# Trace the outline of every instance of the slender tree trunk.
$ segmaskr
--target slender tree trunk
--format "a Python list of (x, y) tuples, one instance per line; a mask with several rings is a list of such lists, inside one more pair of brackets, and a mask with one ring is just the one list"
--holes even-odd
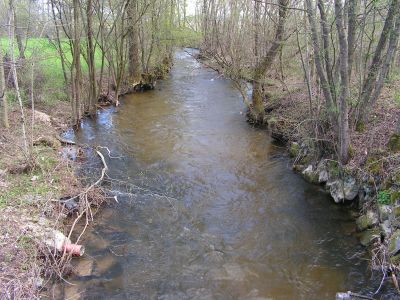
[(0, 104), (2, 108), (2, 123), (5, 128), (9, 128), (8, 110), (8, 106), (6, 94), (6, 85), (4, 67), (4, 59), (2, 49), (0, 46)]
[[(325, 69), (330, 90), (333, 104), (332, 102), (331, 106), (336, 104), (336, 92), (335, 83), (333, 75), (333, 71), (332, 62), (330, 56), (330, 48), (329, 29), (329, 25), (326, 14), (324, 0), (318, 0), (318, 8), (320, 12), (321, 21), (322, 35), (323, 47), (323, 51), (322, 55), (324, 59), (325, 63)], [(334, 107), (330, 107), (329, 110), (334, 111)]]
[(68, 83), (68, 78), (65, 63), (65, 58), (61, 43), (60, 34), (58, 26), (58, 24), (56, 16), (56, 10), (54, 0), (50, 0), (51, 4), (52, 10), (51, 10), (54, 23), (55, 27), (56, 36), (57, 46), (61, 62), (62, 69), (64, 78), (65, 85), (69, 84)]
[(96, 103), (97, 97), (96, 78), (95, 55), (95, 51), (93, 39), (93, 11), (92, 0), (87, 0), (87, 8), (86, 12), (87, 16), (87, 43), (88, 51), (87, 55), (88, 59), (89, 77), (89, 114), (93, 117), (96, 113)]
[(19, 24), (17, 18), (16, 12), (14, 6), (14, 15), (15, 31), (15, 35), (19, 52), (19, 58), (21, 59), (25, 59), (25, 50), (22, 39), (22, 35), (21, 30), (18, 26)]
[(183, 0), (183, 25), (184, 27), (187, 26), (187, 12), (186, 14), (187, 1), (185, 0)]
[(373, 107), (381, 93), (384, 84), (384, 80), (388, 77), (391, 65), (395, 56), (396, 50), (398, 44), (400, 32), (400, 12), (397, 16), (396, 24), (394, 28), (390, 34), (389, 42), (384, 60), (384, 62), (380, 71), (379, 77), (375, 87), (374, 92), (372, 96), (370, 102), (371, 100), (370, 106)]
[(28, 144), (26, 132), (26, 122), (24, 110), (21, 96), (20, 92), (18, 79), (17, 75), (15, 59), (14, 52), (14, 37), (15, 35), (14, 30), (15, 26), (14, 19), (14, 5), (13, 0), (10, 0), (9, 3), (9, 41), (10, 57), (11, 71), (13, 75), (14, 83), (15, 88), (18, 101), (20, 107), (22, 122), (22, 132), (23, 134), (24, 152), (27, 159), (29, 156)]
[(131, 0), (129, 4), (127, 9), (128, 23), (128, 41), (129, 63), (128, 73), (129, 79), (129, 84), (136, 84), (140, 82), (141, 78), (140, 60), (139, 49), (139, 26), (137, 8), (137, 4), (138, 6), (137, 0)]
[(279, 51), (283, 39), (286, 19), (289, 0), (279, 0), (279, 17), (275, 37), (267, 53), (260, 62), (259, 62), (254, 71), (253, 85), (252, 98), (252, 111), (253, 117), (256, 122), (262, 121), (264, 117), (265, 112), (264, 111), (263, 96), (262, 85), (262, 80), (266, 73), (273, 63)]
[(322, 58), (318, 36), (317, 29), (315, 8), (313, 6), (311, 0), (306, 0), (307, 8), (307, 13), (310, 25), (311, 32), (311, 36), (313, 48), (315, 65), (317, 73), (325, 100), (326, 105), (326, 109), (330, 117), (331, 123), (334, 127), (336, 123), (334, 111), (334, 103), (331, 88), (324, 70), (322, 62)]
[(79, 4), (79, 0), (73, 0), (73, 17), (74, 21), (73, 34), (74, 39), (73, 42), (73, 51), (72, 76), (72, 96), (71, 100), (73, 116), (73, 121), (75, 125), (78, 125), (82, 115), (81, 106), (82, 108), (81, 97), (81, 88), (82, 78), (81, 63), (80, 59), (81, 55), (81, 40), (80, 23)]
[(358, 4), (359, 0), (351, 0), (353, 1), (349, 1), (348, 18), (348, 67), (349, 79), (351, 80), (354, 58), (354, 54), (356, 49), (356, 45), (355, 43), (357, 24), (356, 25), (357, 12)]
[(398, 14), (400, 13), (400, 0), (392, 0), (391, 4), (386, 17), (383, 29), (370, 66), (369, 68), (367, 77), (363, 85), (359, 107), (359, 110), (357, 118), (359, 124), (365, 123), (369, 116), (374, 88), (376, 87), (378, 75), (383, 63), (383, 53), (385, 50), (390, 34), (394, 27), (394, 23)]
[(348, 109), (347, 102), (350, 95), (349, 84), (348, 55), (348, 46), (345, 32), (344, 28), (343, 9), (342, 5), (341, 0), (335, 0), (335, 8), (336, 26), (338, 34), (339, 40), (340, 73), (341, 81), (341, 89), (338, 102), (339, 113), (338, 117), (339, 133), (339, 157), (341, 164), (345, 165), (349, 160), (350, 132), (349, 128)]

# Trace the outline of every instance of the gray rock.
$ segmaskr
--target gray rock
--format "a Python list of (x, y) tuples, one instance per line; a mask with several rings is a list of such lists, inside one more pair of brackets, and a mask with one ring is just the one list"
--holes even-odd
[(382, 233), (383, 233), (386, 238), (390, 236), (392, 232), (391, 225), (389, 220), (385, 220), (384, 222), (380, 224), (380, 228)]
[(324, 170), (323, 169), (320, 173), (319, 171), (319, 175), (318, 179), (319, 183), (324, 183), (328, 181), (329, 180), (329, 176), (328, 171)]
[(395, 256), (400, 253), (400, 229), (397, 229), (393, 234), (390, 239), (389, 246), (389, 252), (391, 256)]
[(67, 210), (68, 212), (72, 212), (78, 210), (79, 206), (79, 205), (76, 201), (76, 200), (80, 200), (76, 197), (71, 197), (73, 198), (67, 197), (60, 199), (60, 203), (62, 203)]
[(392, 210), (390, 206), (388, 205), (378, 205), (378, 210), (379, 218), (381, 222), (388, 220), (389, 220), (390, 216), (391, 216)]
[(380, 238), (380, 230), (376, 229), (370, 229), (361, 233), (360, 237), (359, 237), (361, 245), (365, 246), (366, 247), (368, 246)]
[(304, 177), (308, 182), (313, 183), (318, 183), (318, 175), (317, 173), (314, 169), (312, 165), (309, 165), (302, 173)]
[(356, 221), (357, 226), (358, 230), (362, 231), (372, 227), (377, 224), (379, 223), (377, 215), (373, 212), (372, 211), (368, 211), (365, 215), (360, 216)]
[(335, 202), (338, 203), (342, 202), (345, 200), (354, 200), (358, 194), (359, 190), (359, 186), (357, 185), (356, 180), (352, 177), (348, 177), (344, 180), (340, 180), (340, 179), (334, 181), (327, 184), (328, 185), (330, 189), (330, 193)]

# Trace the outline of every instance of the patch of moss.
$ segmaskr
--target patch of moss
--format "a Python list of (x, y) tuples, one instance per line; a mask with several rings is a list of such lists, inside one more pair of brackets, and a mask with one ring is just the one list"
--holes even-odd
[(398, 255), (396, 256), (390, 257), (390, 262), (394, 265), (399, 265), (400, 263), (400, 255)]
[(394, 215), (396, 218), (400, 217), (400, 206), (395, 206), (394, 208), (393, 206), (393, 211)]
[(369, 211), (364, 215), (360, 216), (356, 221), (357, 226), (360, 231), (367, 230), (365, 229), (371, 228), (378, 223), (378, 219), (376, 215), (376, 214), (371, 211)]
[(361, 244), (366, 247), (369, 246), (369, 245), (380, 237), (380, 231), (377, 229), (370, 229), (361, 233), (359, 239)]
[(392, 255), (397, 253), (395, 253), (398, 249), (398, 242), (400, 238), (400, 230), (396, 230), (392, 235), (390, 239), (390, 241), (388, 247), (389, 253)]
[(395, 152), (399, 152), (400, 150), (400, 134), (393, 134), (390, 139), (388, 144), (388, 148), (392, 151)]
[(349, 157), (352, 158), (354, 157), (355, 151), (353, 147), (352, 146), (351, 144), (349, 147), (349, 151), (348, 151), (349, 153)]
[(340, 170), (338, 162), (334, 161), (329, 161), (327, 165), (328, 171), (329, 174), (331, 178), (338, 178), (340, 174)]
[(391, 203), (395, 203), (395, 202), (400, 200), (400, 191), (395, 191), (391, 193), (390, 197), (390, 201)]
[(358, 122), (356, 126), (356, 131), (361, 133), (365, 131), (366, 127), (365, 123), (363, 122)]
[(289, 151), (291, 157), (298, 157), (298, 156), (300, 152), (300, 145), (298, 143), (294, 142), (292, 143), (291, 143)]
[(381, 172), (383, 166), (381, 161), (373, 156), (369, 157), (368, 156), (366, 163), (367, 171), (372, 174), (375, 175), (379, 175)]

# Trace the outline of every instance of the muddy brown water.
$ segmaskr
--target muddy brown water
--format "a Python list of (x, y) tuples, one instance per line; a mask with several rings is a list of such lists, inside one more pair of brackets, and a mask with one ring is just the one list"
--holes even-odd
[[(291, 171), (289, 159), (284, 155), (284, 150), (273, 142), (266, 131), (254, 128), (245, 122), (244, 107), (240, 95), (231, 85), (230, 81), (205, 68), (184, 51), (178, 51), (170, 77), (159, 84), (154, 91), (123, 97), (120, 107), (107, 109), (101, 112), (95, 121), (85, 120), (75, 137), (80, 143), (107, 146), (114, 158), (106, 158), (109, 167), (107, 188), (117, 195), (118, 202), (108, 206), (99, 213), (83, 241), (86, 246), (86, 258), (73, 260), (80, 274), (68, 279), (73, 285), (64, 284), (61, 297), (68, 299), (197, 299), (333, 299), (337, 291), (352, 291), (370, 295), (378, 288), (380, 278), (371, 278), (365, 259), (365, 250), (359, 246), (354, 233), (355, 226), (348, 209), (337, 205), (318, 187), (310, 185)], [(94, 159), (87, 164), (95, 167), (100, 164)]]

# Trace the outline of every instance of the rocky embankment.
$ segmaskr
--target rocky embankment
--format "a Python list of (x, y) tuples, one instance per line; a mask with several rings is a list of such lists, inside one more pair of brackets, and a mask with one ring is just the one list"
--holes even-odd
[(373, 255), (371, 264), (373, 268), (380, 268), (383, 266), (389, 273), (398, 270), (400, 262), (400, 188), (399, 190), (400, 177), (389, 178), (378, 184), (373, 176), (361, 170), (340, 167), (336, 160), (326, 159), (315, 160), (314, 151), (313, 147), (305, 142), (299, 143), (295, 142), (291, 142), (289, 146), (290, 155), (294, 159), (293, 168), (305, 178), (309, 182), (315, 184), (322, 185), (336, 203), (351, 203), (350, 207), (355, 208), (359, 210), (359, 215), (356, 222), (359, 239), (362, 245), (369, 248)]

